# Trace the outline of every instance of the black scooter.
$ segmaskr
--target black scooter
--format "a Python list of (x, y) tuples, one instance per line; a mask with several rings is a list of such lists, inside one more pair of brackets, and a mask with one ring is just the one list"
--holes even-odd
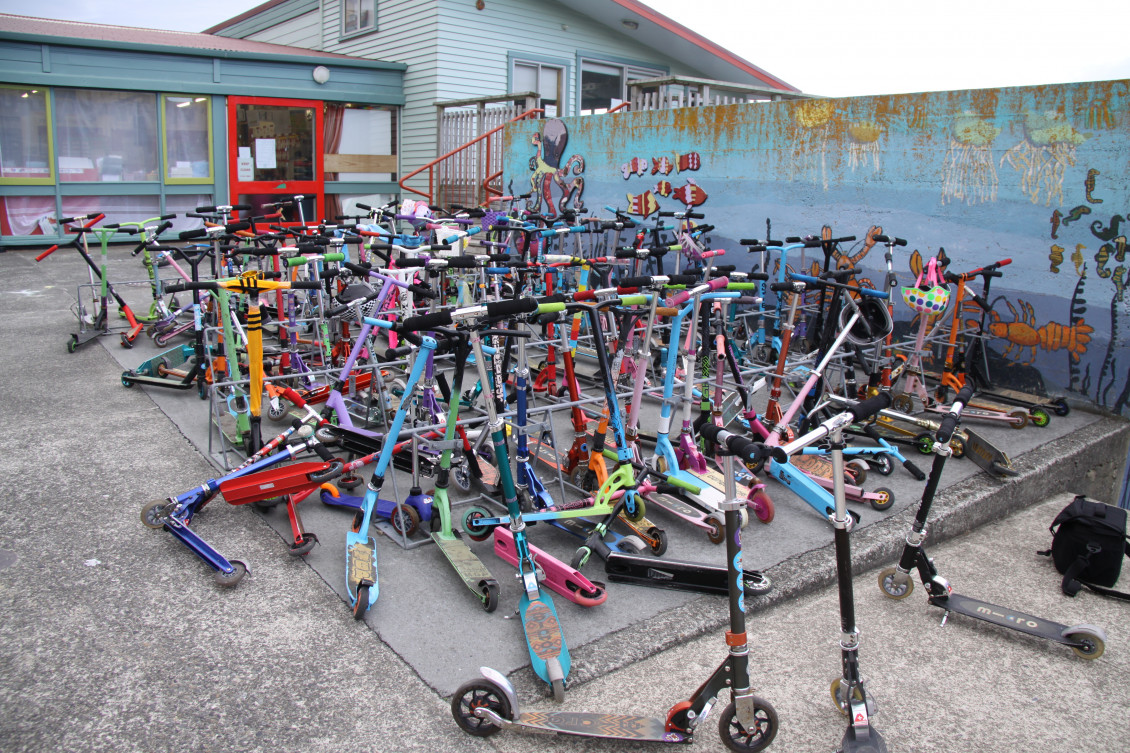
[(784, 459), (780, 448), (771, 448), (707, 425), (702, 433), (725, 449), (723, 474), (726, 479), (724, 510), (726, 530), (730, 627), (726, 634), (727, 656), (709, 678), (687, 699), (673, 705), (664, 717), (554, 711), (520, 712), (514, 688), (501, 673), (486, 667), (480, 668), (481, 677), (461, 685), (450, 704), (455, 721), (466, 733), (483, 738), (506, 728), (517, 728), (544, 734), (562, 734), (582, 737), (683, 744), (691, 742), (721, 693), (728, 690), (731, 701), (722, 712), (718, 728), (723, 742), (731, 751), (759, 751), (770, 745), (778, 730), (778, 718), (774, 708), (751, 691), (749, 673), (749, 652), (742, 581), (740, 514), (746, 502), (737, 495), (733, 456), (755, 463), (771, 452)]
[(1088, 624), (1069, 626), (955, 593), (947, 580), (939, 575), (933, 560), (928, 557), (923, 545), (927, 534), (926, 523), (946, 460), (950, 453), (949, 440), (958, 424), (963, 407), (973, 396), (973, 386), (967, 383), (960, 391), (937, 432), (933, 447), (934, 459), (917, 515), (908, 536), (898, 565), (879, 572), (878, 583), (883, 594), (892, 600), (906, 599), (914, 591), (910, 570), (916, 567), (923, 585), (928, 591), (928, 603), (944, 610), (943, 626), (951, 612), (964, 615), (1040, 638), (1070, 646), (1077, 656), (1090, 660), (1097, 659), (1105, 650), (1105, 634), (1102, 629)]

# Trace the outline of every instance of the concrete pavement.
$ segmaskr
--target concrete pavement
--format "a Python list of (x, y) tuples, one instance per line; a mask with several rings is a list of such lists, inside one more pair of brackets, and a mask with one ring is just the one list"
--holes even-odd
[[(49, 276), (23, 251), (0, 254), (0, 373), (8, 431), (0, 439), (0, 605), (0, 749), (7, 751), (88, 750), (264, 751), (415, 750), (633, 750), (621, 744), (500, 734), (485, 742), (466, 737), (453, 726), (443, 696), (366, 623), (355, 622), (319, 572), (285, 554), (278, 533), (261, 517), (228, 505), (212, 504), (199, 519), (214, 544), (253, 563), (251, 577), (234, 590), (221, 590), (169, 535), (142, 528), (137, 513), (143, 501), (195, 486), (215, 471), (144, 391), (119, 388), (120, 366), (94, 343), (69, 356), (62, 345), (75, 324), (68, 300), (82, 267), (61, 259)], [(1048, 546), (1047, 525), (1066, 501), (1066, 484), (1100, 499), (1114, 498), (1103, 445), (1125, 458), (1124, 423), (1095, 417), (1075, 431), (1013, 458), (1030, 482), (999, 491), (1000, 484), (975, 473), (939, 500), (938, 538), (974, 530), (930, 550), (956, 589), (1070, 624), (1089, 621), (1108, 631), (1107, 653), (1094, 663), (1077, 659), (1066, 649), (954, 616), (944, 629), (919, 588), (906, 602), (891, 602), (878, 594), (873, 572), (857, 577), (862, 666), (880, 706), (875, 722), (895, 751), (985, 751), (1057, 748), (1102, 751), (1130, 749), (1127, 637), (1119, 626), (1127, 606), (1085, 592), (1072, 601), (1058, 592), (1059, 575), (1032, 551)], [(751, 604), (751, 649), (756, 685), (782, 716), (776, 751), (834, 750), (845, 726), (829, 700), (828, 683), (839, 671), (836, 596), (828, 587), (833, 564), (827, 547), (797, 553), (774, 566), (774, 604)], [(575, 648), (576, 662), (566, 708), (659, 714), (695, 689), (722, 657), (723, 600), (700, 596)], [(909, 507), (858, 531), (853, 542), (860, 567), (889, 563), (908, 525)], [(406, 628), (425, 649), (459, 652), (461, 636), (424, 619)], [(513, 674), (523, 704), (548, 706), (538, 686), (520, 669)], [(695, 743), (698, 750), (722, 750), (711, 718)], [(460, 667), (452, 684), (473, 676)], [(1025, 509), (1001, 520), (1010, 504)]]

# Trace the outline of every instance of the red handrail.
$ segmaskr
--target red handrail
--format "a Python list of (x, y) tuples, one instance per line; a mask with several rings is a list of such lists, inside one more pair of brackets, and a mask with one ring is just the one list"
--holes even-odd
[[(434, 169), (437, 164), (491, 136), (504, 128), (505, 123), (492, 129), (461, 146), (435, 159), (421, 167), (402, 177), (398, 182), (401, 189), (417, 194), (426, 198), (429, 204), (432, 203), (434, 188)], [(406, 181), (425, 171), (428, 170), (428, 193), (423, 192), (405, 185)], [(506, 123), (510, 123), (544, 113), (544, 108), (533, 108), (511, 119)]]

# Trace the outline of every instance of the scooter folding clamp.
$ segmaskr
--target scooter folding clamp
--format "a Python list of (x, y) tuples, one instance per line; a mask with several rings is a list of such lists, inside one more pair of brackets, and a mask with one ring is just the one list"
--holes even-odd
[(850, 651), (857, 649), (859, 645), (859, 633), (858, 629), (854, 629), (849, 632), (841, 632), (840, 646), (843, 650)]

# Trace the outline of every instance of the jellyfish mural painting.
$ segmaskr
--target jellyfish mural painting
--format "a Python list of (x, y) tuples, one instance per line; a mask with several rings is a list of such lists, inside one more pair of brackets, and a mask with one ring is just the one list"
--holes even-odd
[[(558, 119), (545, 120), (540, 133), (534, 133), (530, 140), (537, 148), (536, 155), (530, 158), (529, 167), (532, 172), (531, 181), (532, 192), (526, 203), (528, 210), (552, 218), (569, 208), (584, 212), (583, 194), (585, 161), (581, 155), (573, 154), (562, 166), (561, 162), (568, 140), (568, 132), (564, 122)], [(561, 193), (560, 198), (555, 200), (554, 193)], [(570, 167), (574, 177), (569, 181)]]
[(870, 163), (874, 171), (878, 172), (880, 168), (880, 152), (879, 139), (882, 134), (882, 127), (871, 121), (854, 122), (849, 126), (848, 131), (850, 139), (848, 146), (849, 167), (853, 172), (858, 167)]
[(942, 189), (942, 204), (963, 202), (970, 205), (997, 201), (998, 177), (991, 150), (992, 141), (1000, 134), (1001, 130), (973, 113), (965, 113), (954, 120), (949, 147), (946, 155)]
[(1075, 165), (1077, 147), (1087, 139), (1088, 135), (1080, 133), (1057, 112), (1039, 113), (1026, 112), (1025, 117), (1025, 139), (1007, 151), (999, 163), (1003, 167), (1006, 162), (1020, 173), (1020, 190), (1034, 204), (1039, 203), (1042, 194), (1046, 206), (1063, 203), (1063, 182), (1066, 169)]
[(824, 190), (829, 188), (827, 168), (828, 143), (832, 127), (832, 121), (835, 114), (835, 104), (828, 100), (813, 99), (803, 101), (796, 105), (792, 113), (794, 126), (789, 138), (793, 145), (791, 164), (789, 166), (790, 178), (811, 176), (815, 179), (817, 171)]

